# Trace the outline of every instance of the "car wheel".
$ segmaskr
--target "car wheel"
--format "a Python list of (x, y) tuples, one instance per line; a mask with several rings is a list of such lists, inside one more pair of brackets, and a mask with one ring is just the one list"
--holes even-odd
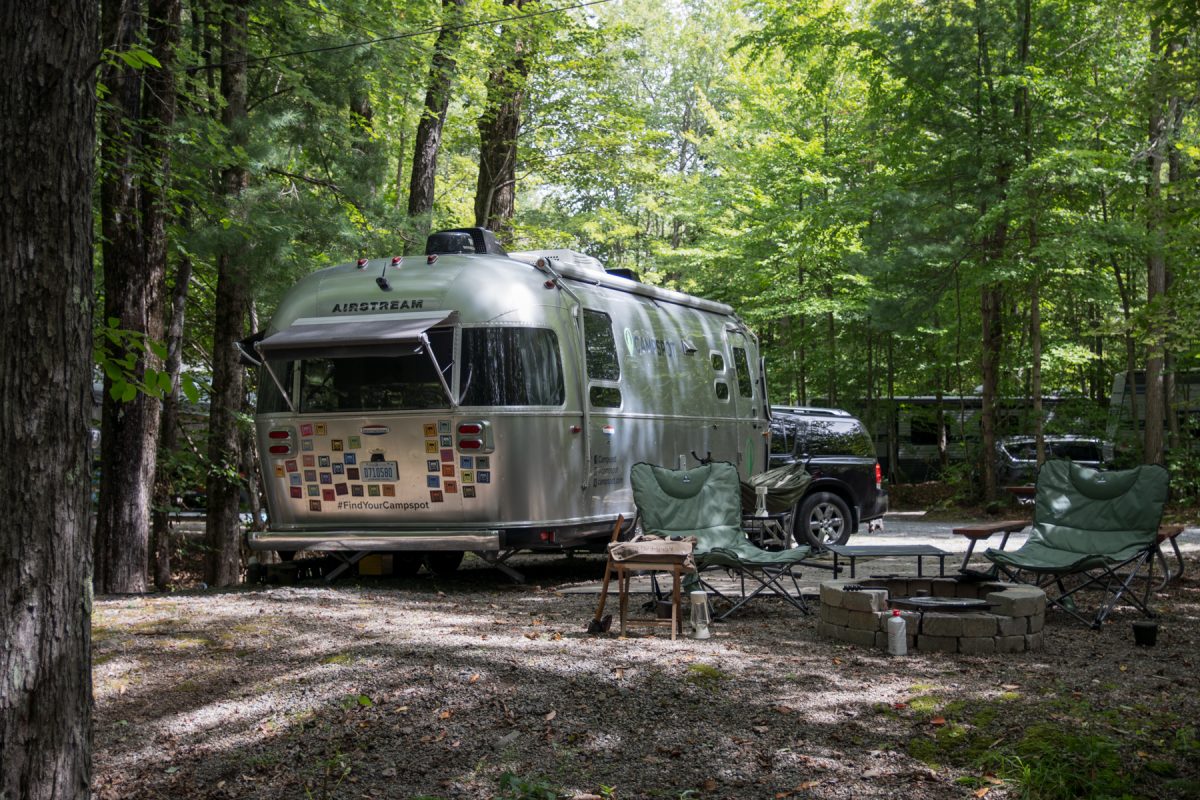
[(851, 519), (849, 509), (845, 502), (838, 496), (827, 492), (818, 492), (806, 497), (801, 503), (793, 524), (793, 534), (798, 544), (820, 549), (829, 544), (840, 545), (847, 541), (851, 532)]
[(425, 561), (427, 568), (434, 574), (440, 576), (447, 576), (452, 574), (457, 570), (463, 559), (464, 551), (440, 551), (425, 554)]

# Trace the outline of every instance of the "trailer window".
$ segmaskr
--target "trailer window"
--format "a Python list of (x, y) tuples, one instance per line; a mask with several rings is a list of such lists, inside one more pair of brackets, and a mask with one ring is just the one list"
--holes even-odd
[[(398, 356), (373, 356), (369, 355), (306, 359), (288, 364), (285, 371), (272, 362), (272, 367), (280, 377), (286, 372), (289, 382), (296, 363), (300, 371), (297, 410), (301, 413), (355, 412), (447, 407), (449, 403), (431, 359), (421, 346), (414, 343), (412, 353)], [(453, 331), (448, 328), (429, 330), (428, 335), (438, 362), (446, 371), (452, 364)], [(268, 384), (274, 385), (267, 376)]]
[(746, 351), (742, 348), (734, 347), (733, 350), (737, 379), (739, 393), (742, 397), (749, 398), (753, 396), (753, 385), (750, 373)]
[(618, 381), (620, 377), (620, 368), (615, 340), (612, 331), (611, 319), (607, 313), (585, 309), (583, 314), (587, 375), (594, 380)]
[[(283, 413), (289, 411), (288, 404), (272, 376), (268, 371), (267, 366), (259, 367), (257, 402), (257, 413)], [(292, 383), (294, 362), (284, 362), (272, 361), (269, 366), (285, 388), (290, 390)]]
[(566, 398), (557, 335), (550, 329), (505, 327), (463, 328), (462, 335), (460, 383), (463, 406), (560, 406)]

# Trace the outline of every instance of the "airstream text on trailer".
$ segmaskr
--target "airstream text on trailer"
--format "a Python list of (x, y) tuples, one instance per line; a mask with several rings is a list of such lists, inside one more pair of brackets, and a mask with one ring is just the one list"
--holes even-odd
[(498, 565), (515, 550), (553, 550), (602, 546), (618, 513), (633, 518), (628, 469), (639, 460), (672, 465), (694, 457), (732, 461), (745, 478), (766, 468), (766, 402), (756, 338), (727, 306), (607, 273), (595, 259), (565, 250), (506, 254), (486, 229), (460, 229), (431, 235), (426, 256), (367, 260), (314, 272), (287, 293), (268, 328), (243, 344), (243, 351), (262, 364), (256, 424), (271, 524), (249, 536), (255, 550), (392, 551), (439, 553), (453, 566), (462, 551), (475, 551)]

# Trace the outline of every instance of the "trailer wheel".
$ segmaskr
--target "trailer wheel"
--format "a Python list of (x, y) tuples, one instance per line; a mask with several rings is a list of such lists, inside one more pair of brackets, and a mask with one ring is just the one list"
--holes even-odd
[(440, 576), (452, 575), (458, 568), (464, 557), (464, 551), (439, 551), (425, 554), (425, 563), (428, 569), (434, 574)]
[(424, 560), (422, 553), (412, 552), (405, 552), (401, 551), (393, 554), (393, 568), (392, 572), (393, 576), (406, 578), (415, 576), (419, 570)]
[(816, 549), (821, 549), (830, 544), (841, 545), (847, 541), (851, 532), (851, 521), (849, 509), (845, 502), (838, 496), (827, 492), (817, 492), (806, 497), (801, 503), (794, 520), (793, 534), (798, 544), (810, 546)]

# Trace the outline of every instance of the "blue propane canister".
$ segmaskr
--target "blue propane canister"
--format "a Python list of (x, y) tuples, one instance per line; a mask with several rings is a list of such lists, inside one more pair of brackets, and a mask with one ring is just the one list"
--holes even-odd
[(887, 624), (888, 650), (891, 655), (901, 656), (907, 654), (906, 623), (899, 610), (893, 610), (892, 615)]

